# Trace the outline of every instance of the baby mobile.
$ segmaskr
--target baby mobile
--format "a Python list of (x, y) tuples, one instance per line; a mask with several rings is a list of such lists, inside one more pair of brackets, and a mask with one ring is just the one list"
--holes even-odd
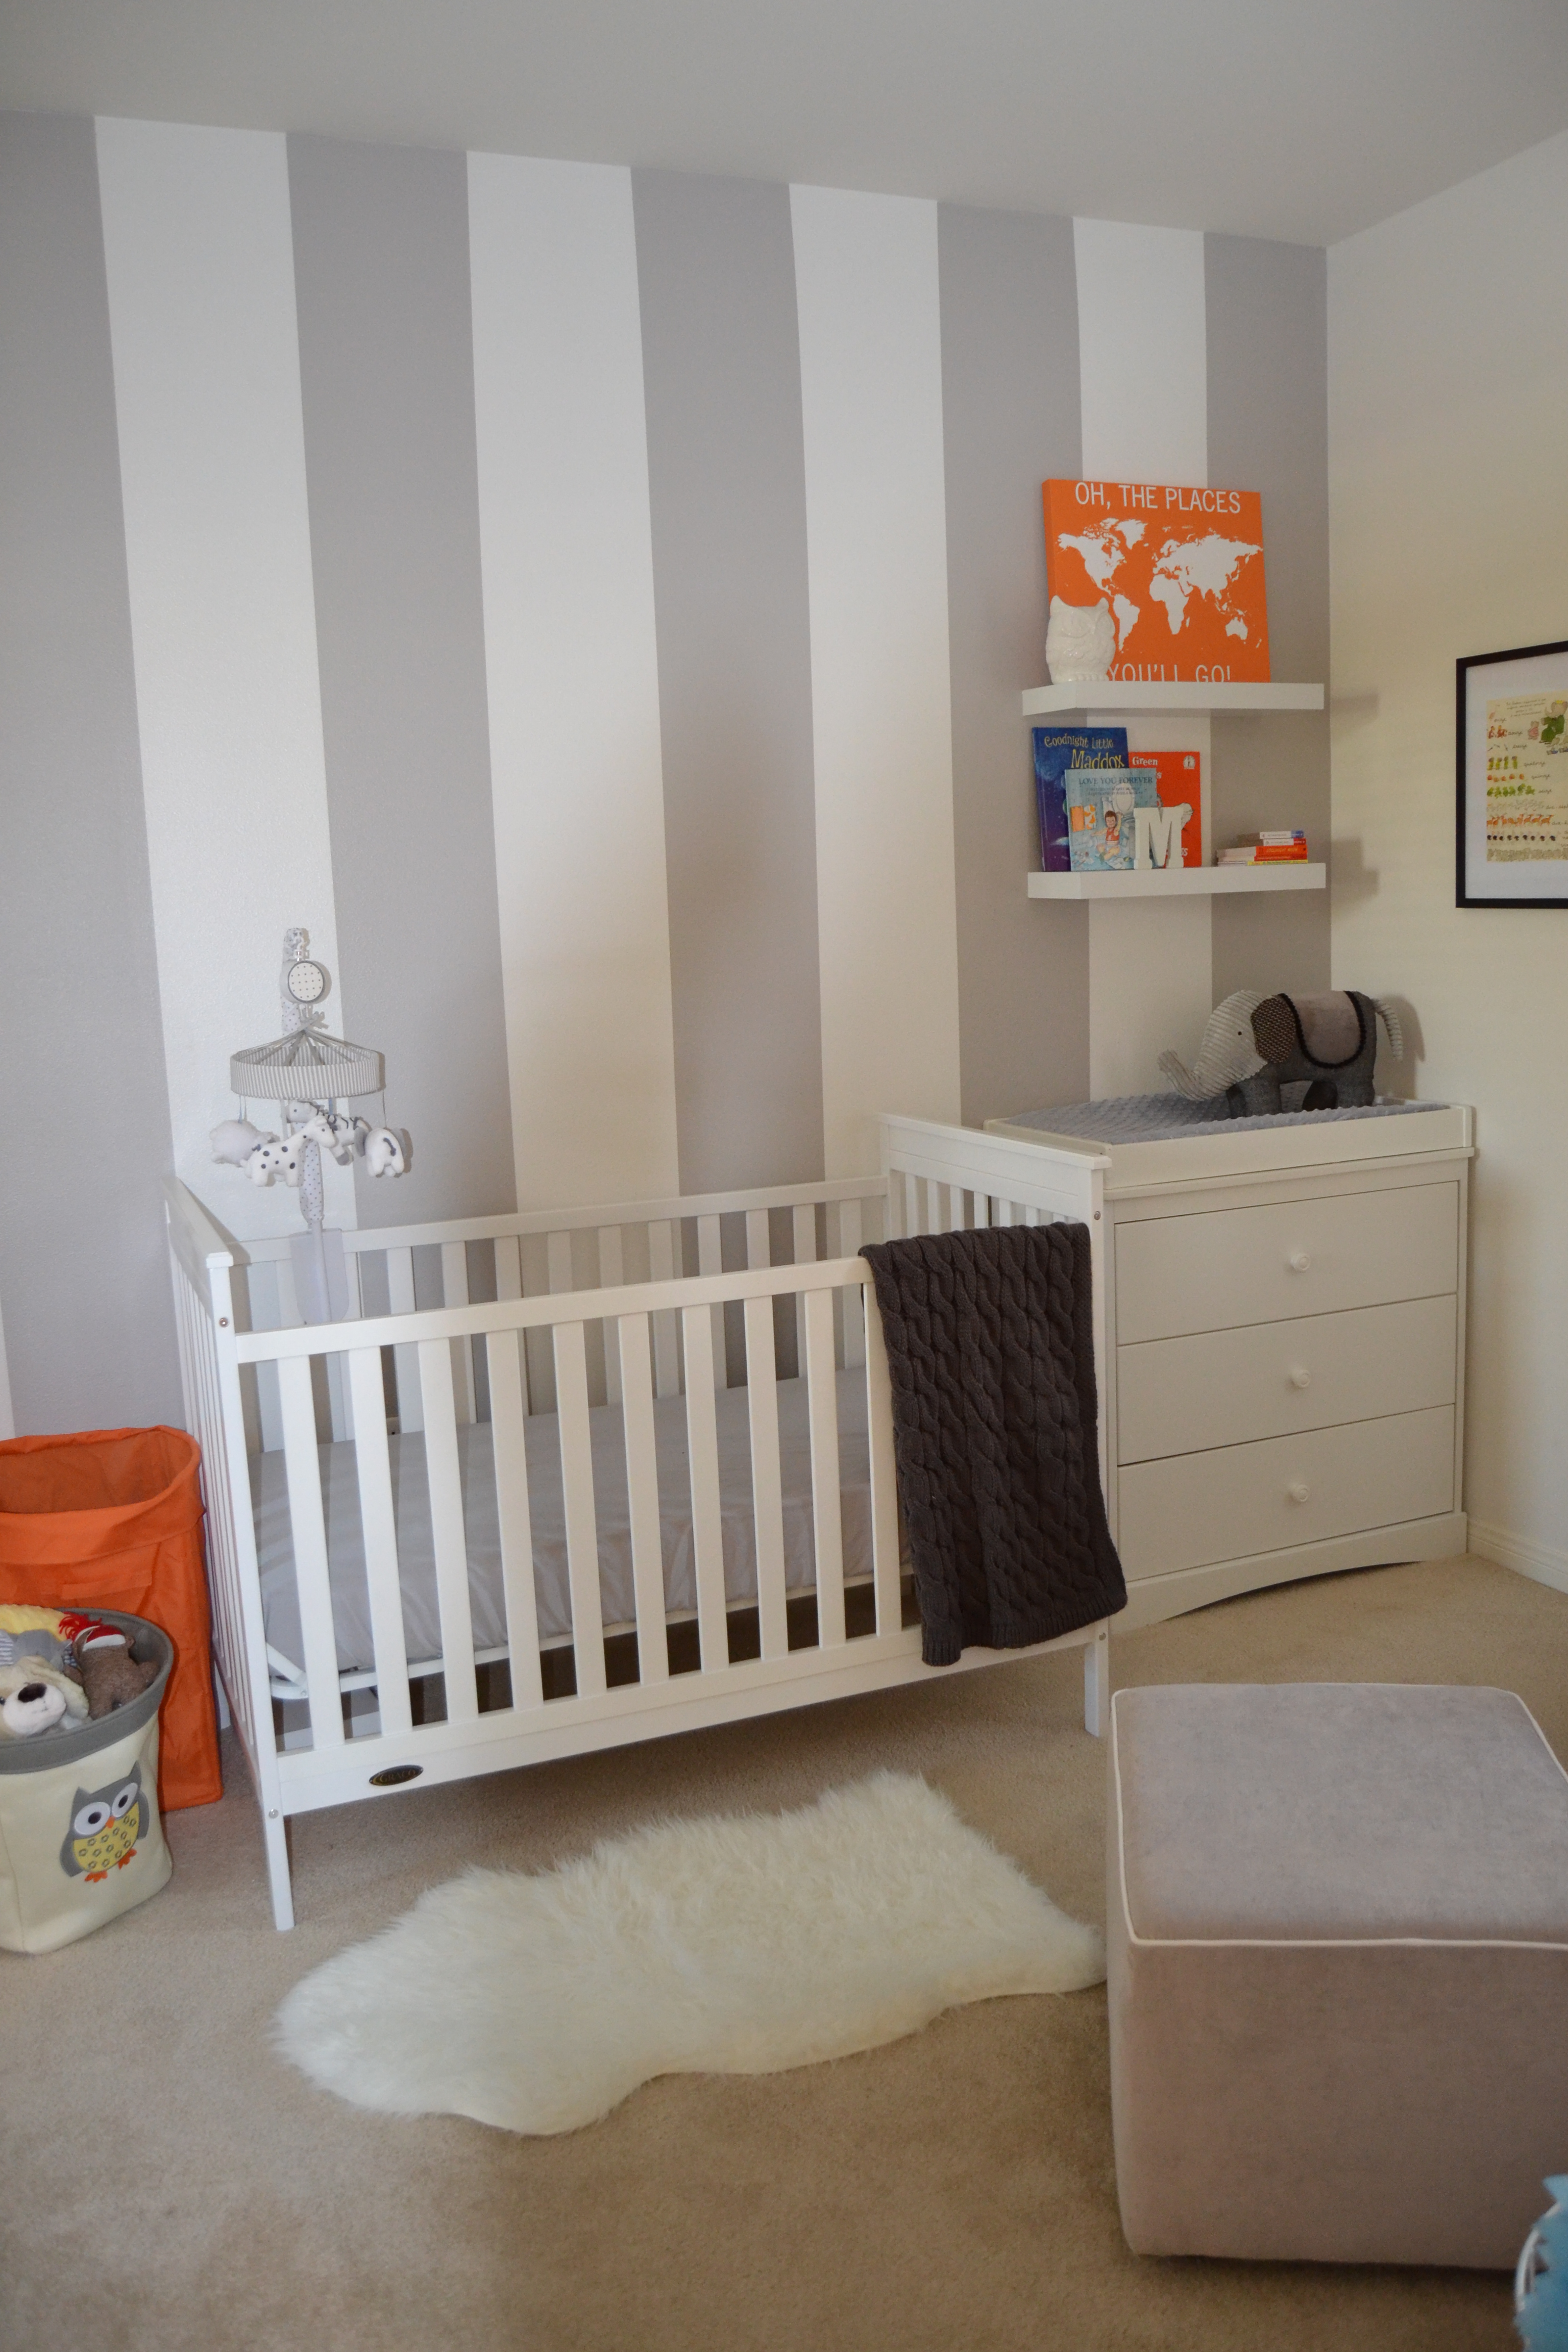
[[(241, 1117), (222, 1121), (210, 1132), (214, 1160), (241, 1169), (257, 1186), (268, 1187), (279, 1178), (299, 1192), (306, 1232), (291, 1238), (300, 1307), (307, 1323), (338, 1320), (347, 1312), (348, 1294), (340, 1234), (326, 1234), (321, 1155), (324, 1150), (342, 1166), (362, 1156), (372, 1177), (400, 1177), (408, 1169), (413, 1149), (406, 1132), (371, 1123), (345, 1106), (375, 1095), (385, 1111), (384, 1061), (380, 1052), (329, 1035), (318, 1003), (331, 984), (325, 968), (308, 955), (309, 933), (301, 928), (287, 931), (281, 981), (284, 1034), (230, 1057), (231, 1087), (241, 1101)], [(253, 1100), (278, 1106), (285, 1133), (259, 1129), (247, 1115)]]

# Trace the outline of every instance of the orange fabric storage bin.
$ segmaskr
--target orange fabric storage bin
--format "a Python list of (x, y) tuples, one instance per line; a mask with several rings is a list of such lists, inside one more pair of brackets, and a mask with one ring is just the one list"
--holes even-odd
[(210, 1622), (203, 1544), (199, 1447), (190, 1434), (162, 1427), (25, 1437), (0, 1443), (0, 1601), (88, 1610), (115, 1609), (145, 1618), (169, 1634), (175, 1662), (161, 1713), (159, 1797), (164, 1811), (215, 1801), (223, 1794), (210, 1659)]

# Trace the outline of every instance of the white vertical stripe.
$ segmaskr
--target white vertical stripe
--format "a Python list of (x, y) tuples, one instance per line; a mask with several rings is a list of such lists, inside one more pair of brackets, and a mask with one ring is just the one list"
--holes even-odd
[(936, 205), (924, 201), (797, 186), (791, 190), (801, 357), (812, 667), (826, 1166), (830, 1173), (872, 1172), (878, 1165), (876, 1114), (905, 1106), (916, 1115), (955, 1120), (959, 1110), (956, 916)]
[[(1083, 477), (1089, 478), (1204, 486), (1207, 478), (1207, 383), (1204, 240), (1201, 233), (1079, 219), (1074, 223), (1079, 339)], [(1089, 1087), (1094, 1097), (1166, 1090), (1157, 1055), (1185, 1037), (1194, 1051), (1213, 1000), (1212, 901), (1204, 899), (1094, 904), (1089, 908)], [(1197, 749), (1203, 757), (1205, 853), (1212, 792), (1210, 723), (1206, 718), (1127, 719), (1120, 714), (1097, 714), (1090, 721), (1127, 725), (1130, 749)]]
[(1083, 478), (1205, 486), (1207, 478), (1206, 319), (1203, 233), (1078, 218), (1074, 223), (1079, 341)]
[(630, 173), (624, 169), (479, 154), (469, 156), (469, 213), (481, 550), (500, 931), (520, 1208), (672, 1193), (679, 1186), (662, 777), (641, 331)]
[[(98, 146), (152, 890), (176, 1171), (220, 1220), (253, 1236), (300, 1228), (299, 1197), (284, 1186), (253, 1191), (237, 1171), (212, 1165), (207, 1130), (236, 1110), (227, 1085), (229, 1054), (278, 1034), (284, 929), (301, 923), (335, 981), (324, 1010), (334, 1031), (346, 1027), (340, 994), (319, 690), (285, 141), (279, 134), (101, 120)], [(353, 1175), (329, 1163), (324, 1171), (330, 1222), (354, 1223)]]

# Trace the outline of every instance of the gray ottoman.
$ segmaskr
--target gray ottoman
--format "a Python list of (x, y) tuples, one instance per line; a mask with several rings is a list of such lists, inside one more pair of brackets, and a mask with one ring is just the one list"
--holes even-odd
[(1111, 1711), (1108, 1927), (1111, 2079), (1118, 2188), (1126, 2240), (1140, 2253), (1510, 2267), (1543, 2202), (1542, 2176), (1568, 2168), (1568, 1782), (1521, 1700), (1500, 1690), (1396, 1685), (1182, 1686), (1119, 1691)]

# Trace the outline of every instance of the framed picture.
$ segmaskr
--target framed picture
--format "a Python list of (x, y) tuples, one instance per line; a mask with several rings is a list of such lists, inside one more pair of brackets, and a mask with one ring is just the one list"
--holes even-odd
[(1568, 641), (1461, 658), (1457, 664), (1457, 904), (1460, 907), (1568, 907)]

